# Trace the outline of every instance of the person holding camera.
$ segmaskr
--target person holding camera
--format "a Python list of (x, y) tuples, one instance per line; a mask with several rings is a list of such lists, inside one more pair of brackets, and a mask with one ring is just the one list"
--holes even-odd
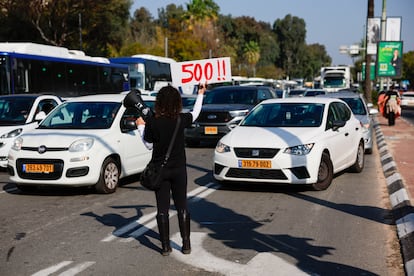
[[(190, 233), (190, 215), (187, 204), (187, 177), (185, 147), (184, 129), (190, 127), (192, 123), (196, 120), (201, 111), (203, 96), (206, 90), (206, 84), (199, 86), (197, 99), (191, 112), (182, 113), (182, 100), (179, 92), (174, 86), (166, 86), (160, 89), (156, 97), (153, 116), (146, 118), (146, 121), (141, 117), (137, 119), (138, 128), (143, 139), (148, 148), (153, 148), (152, 157), (152, 161), (159, 165), (163, 162), (176, 126), (179, 128), (167, 164), (164, 166), (161, 178), (161, 185), (160, 189), (155, 191), (157, 207), (157, 214), (156, 216), (162, 248), (160, 253), (164, 256), (169, 255), (172, 250), (170, 245), (169, 226), (169, 219), (170, 197), (172, 196), (177, 213), (180, 233), (182, 238), (182, 254), (191, 254)], [(180, 118), (180, 124), (177, 126), (177, 118)]]

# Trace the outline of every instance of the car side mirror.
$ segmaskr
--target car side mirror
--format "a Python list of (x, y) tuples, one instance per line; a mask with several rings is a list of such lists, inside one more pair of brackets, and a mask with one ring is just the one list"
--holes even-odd
[(124, 132), (128, 132), (134, 130), (138, 129), (137, 128), (136, 122), (134, 118), (123, 118), (121, 121), (121, 131)]
[(332, 127), (333, 131), (337, 131), (340, 128), (345, 126), (346, 122), (347, 121), (338, 120), (334, 120), (336, 121), (333, 121)]

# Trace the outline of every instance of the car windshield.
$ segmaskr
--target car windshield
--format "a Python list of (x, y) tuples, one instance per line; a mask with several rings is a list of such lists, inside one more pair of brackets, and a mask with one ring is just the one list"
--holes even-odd
[(340, 99), (346, 102), (351, 109), (354, 114), (357, 115), (366, 115), (367, 113), (366, 109), (365, 109), (363, 101), (359, 98), (342, 98)]
[(35, 99), (36, 98), (30, 97), (8, 97), (0, 99), (0, 125), (20, 125), (25, 123)]
[(262, 104), (258, 106), (241, 122), (241, 126), (277, 127), (319, 127), (321, 124), (323, 116), (324, 104), (314, 103), (269, 103), (267, 104)]
[(38, 127), (44, 129), (106, 129), (111, 127), (113, 120), (117, 113), (122, 103), (112, 102), (67, 102), (54, 109)]
[(242, 104), (253, 105), (257, 103), (257, 89), (245, 89), (235, 90), (219, 89), (217, 90), (212, 90), (205, 94), (205, 98), (203, 103), (206, 104)]

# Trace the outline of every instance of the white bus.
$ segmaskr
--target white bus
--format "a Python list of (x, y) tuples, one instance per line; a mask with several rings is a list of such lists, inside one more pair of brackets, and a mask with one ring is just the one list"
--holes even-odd
[(91, 94), (104, 93), (118, 93), (129, 90), (128, 67), (120, 64), (111, 64), (108, 59), (100, 57), (95, 57), (87, 56), (84, 52), (75, 50), (70, 50), (66, 48), (40, 44), (23, 42), (9, 43), (0, 43), (0, 95), (28, 93), (48, 93), (57, 95), (63, 97), (71, 97)]

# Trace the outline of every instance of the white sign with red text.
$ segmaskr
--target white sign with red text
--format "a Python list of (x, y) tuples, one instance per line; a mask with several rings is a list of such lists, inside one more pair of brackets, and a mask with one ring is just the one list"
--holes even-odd
[(221, 58), (216, 58), (200, 60), (195, 60), (182, 62), (172, 63), (171, 68), (172, 82), (174, 86), (184, 86), (198, 84), (207, 82), (208, 83), (215, 83), (231, 81), (231, 66), (229, 57), (223, 57)]

